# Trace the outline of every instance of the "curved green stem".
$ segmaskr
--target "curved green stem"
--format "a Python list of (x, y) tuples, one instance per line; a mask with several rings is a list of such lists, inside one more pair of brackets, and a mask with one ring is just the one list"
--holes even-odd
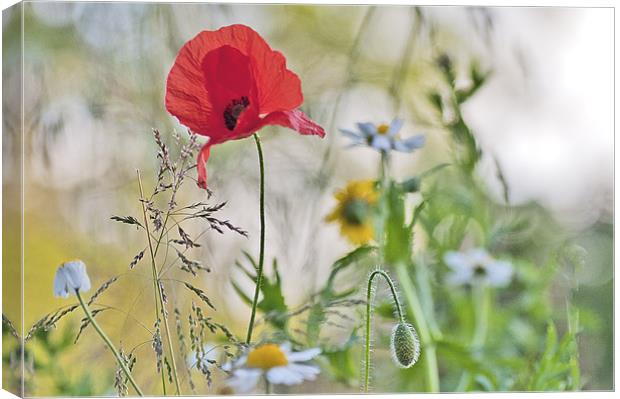
[(133, 378), (130, 371), (117, 350), (111, 341), (103, 331), (94, 318), (90, 310), (86, 304), (83, 300), (78, 289), (75, 292), (79, 302), (92, 326), (97, 332), (112, 352), (116, 358), (120, 366), (126, 375), (130, 383), (135, 390), (140, 396), (144, 396), (143, 393)]
[(405, 263), (397, 263), (396, 270), (401, 286), (403, 292), (408, 303), (410, 312), (418, 329), (424, 352), (423, 360), (425, 364), (427, 388), (429, 392), (439, 392), (439, 380), (438, 367), (435, 343), (425, 318), (422, 306), (416, 291), (416, 289), (411, 280)]
[(251, 316), (249, 322), (246, 340), (246, 344), (250, 344), (251, 342), (259, 295), (262, 282), (264, 261), (265, 237), (265, 175), (263, 154), (259, 135), (256, 132), (253, 136), (256, 144), (258, 154), (260, 173), (260, 187), (259, 202), (260, 224), (260, 240), (259, 259), (254, 296), (252, 304)]
[(368, 279), (366, 302), (366, 320), (365, 356), (364, 387), (364, 392), (368, 392), (369, 387), (370, 365), (370, 345), (371, 323), (371, 308), (372, 284), (375, 276), (380, 275), (385, 279), (389, 286), (396, 306), (398, 316), (401, 323), (405, 323), (403, 311), (393, 282), (389, 275), (384, 270), (375, 270), (370, 275)]

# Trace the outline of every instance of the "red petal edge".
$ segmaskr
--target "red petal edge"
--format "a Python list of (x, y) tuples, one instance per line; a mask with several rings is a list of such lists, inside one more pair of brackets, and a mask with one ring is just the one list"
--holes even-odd
[(210, 155), (211, 144), (205, 144), (200, 151), (197, 157), (198, 186), (203, 189), (207, 189), (206, 179), (207, 179), (206, 163)]
[(279, 111), (271, 113), (261, 120), (258, 128), (268, 125), (277, 125), (289, 128), (298, 132), (304, 135), (315, 135), (321, 137), (321, 138), (325, 136), (325, 132), (323, 128), (309, 118), (301, 111), (297, 109), (292, 111)]

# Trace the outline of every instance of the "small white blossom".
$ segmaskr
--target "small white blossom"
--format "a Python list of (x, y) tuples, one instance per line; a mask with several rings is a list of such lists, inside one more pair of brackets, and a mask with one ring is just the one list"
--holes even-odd
[(369, 146), (382, 152), (388, 152), (392, 150), (409, 153), (423, 146), (426, 138), (422, 135), (418, 135), (405, 139), (400, 139), (398, 134), (403, 124), (402, 119), (394, 119), (390, 125), (383, 124), (377, 125), (368, 122), (356, 124), (360, 132), (356, 132), (345, 129), (340, 129), (341, 132), (352, 140), (352, 146), (363, 145)]
[(74, 294), (76, 290), (83, 292), (87, 291), (92, 287), (87, 273), (85, 264), (80, 260), (76, 260), (64, 263), (59, 267), (56, 273), (54, 281), (54, 296), (66, 298), (71, 294)]
[(444, 261), (447, 266), (451, 268), (451, 272), (447, 277), (447, 282), (452, 285), (475, 284), (480, 282), (484, 282), (490, 286), (497, 287), (502, 287), (508, 285), (512, 278), (513, 272), (513, 268), (510, 262), (502, 260), (497, 260), (490, 256), (486, 250), (482, 248), (475, 248), (462, 252), (447, 251), (444, 256)]
[(299, 352), (292, 352), (290, 344), (286, 343), (280, 345), (268, 343), (251, 348), (246, 354), (242, 356), (231, 365), (226, 365), (224, 369), (231, 372), (231, 376), (226, 383), (238, 393), (248, 393), (254, 390), (263, 375), (271, 384), (295, 385), (307, 380), (314, 380), (321, 370), (316, 366), (303, 363), (311, 360), (320, 354), (320, 348), (314, 348)]

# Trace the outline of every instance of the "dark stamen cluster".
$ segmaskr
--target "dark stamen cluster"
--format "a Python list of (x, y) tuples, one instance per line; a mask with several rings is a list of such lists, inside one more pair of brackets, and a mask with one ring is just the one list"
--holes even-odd
[(233, 131), (241, 114), (250, 104), (249, 100), (247, 96), (243, 96), (239, 99), (235, 99), (228, 105), (223, 113), (224, 121), (226, 126), (228, 130)]

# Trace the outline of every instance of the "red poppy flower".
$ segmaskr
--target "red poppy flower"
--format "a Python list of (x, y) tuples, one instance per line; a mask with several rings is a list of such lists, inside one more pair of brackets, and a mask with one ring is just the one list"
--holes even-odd
[(303, 102), (300, 80), (297, 75), (286, 68), (286, 58), (279, 52), (273, 50), (257, 32), (244, 25), (231, 25), (215, 31), (202, 31), (182, 47), (168, 76), (165, 101), (167, 110), (195, 133), (209, 137), (209, 141), (202, 148), (197, 159), (198, 185), (206, 189), (206, 163), (213, 145), (250, 136), (265, 125), (278, 125), (290, 128), (302, 134), (324, 136), (324, 129), (297, 109)]

